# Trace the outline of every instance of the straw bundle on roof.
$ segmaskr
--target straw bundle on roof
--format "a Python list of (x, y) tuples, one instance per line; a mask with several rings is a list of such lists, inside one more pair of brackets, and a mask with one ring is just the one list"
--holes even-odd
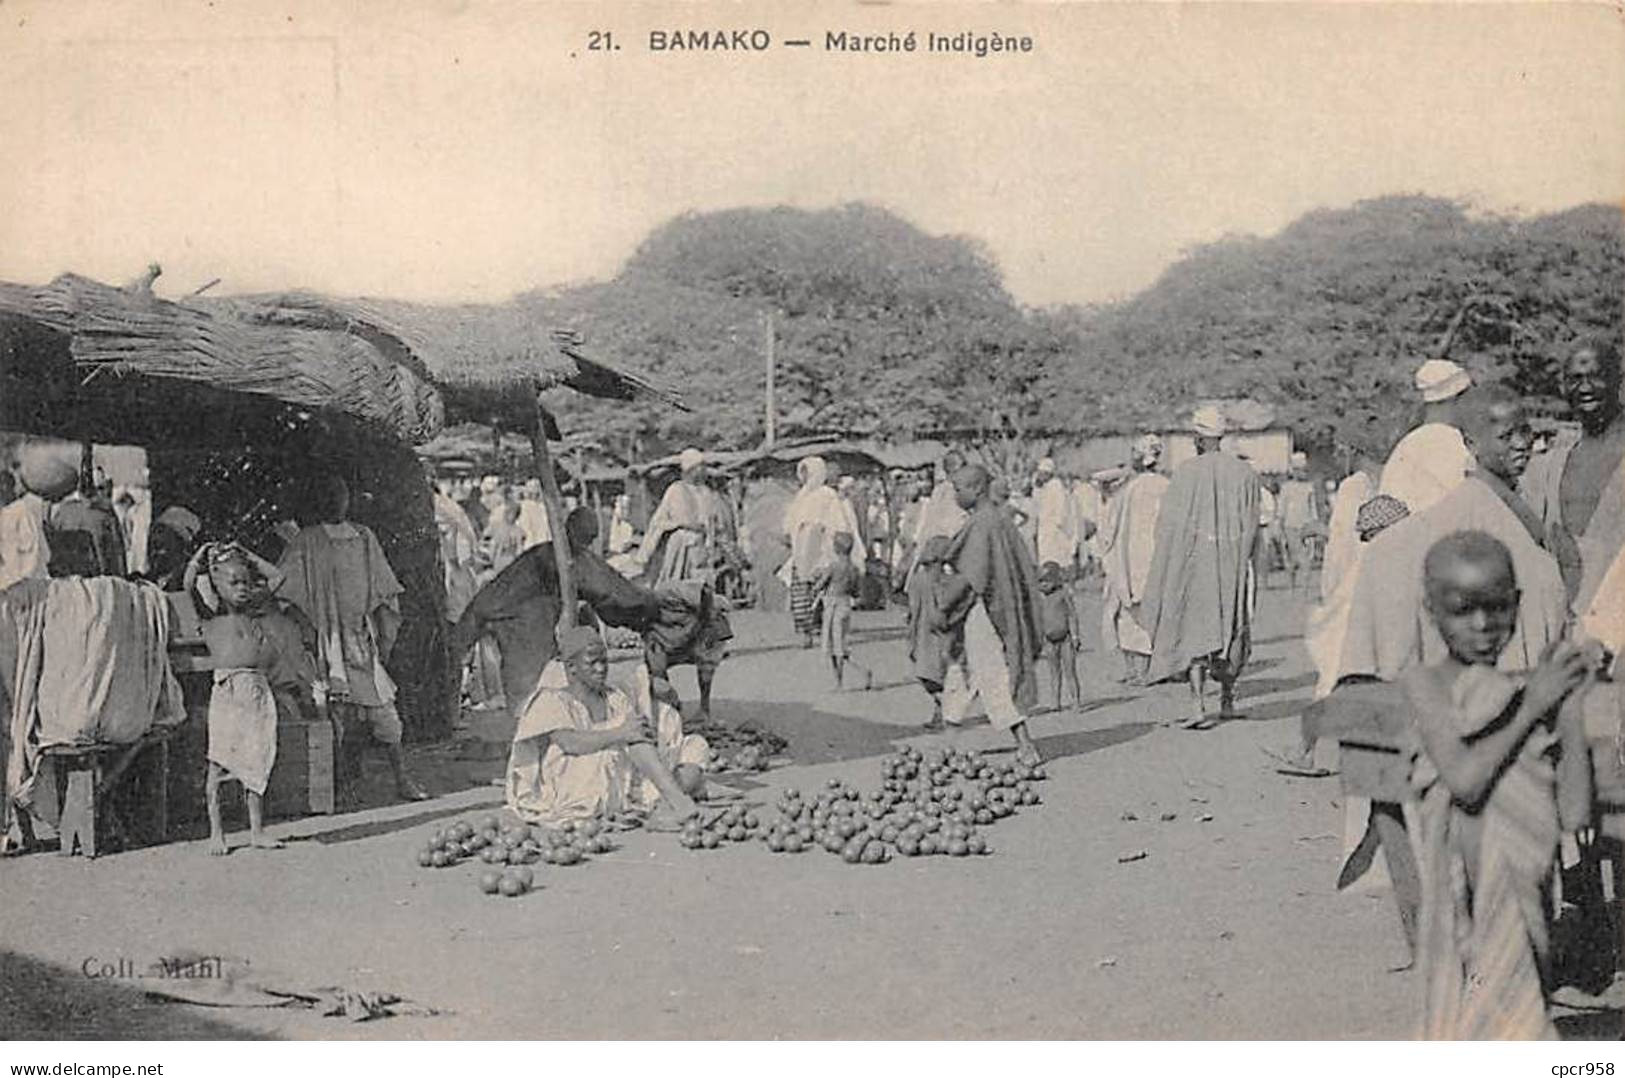
[(0, 310), (47, 325), (67, 336), (70, 355), (86, 383), (101, 377), (131, 375), (197, 382), (228, 390), (262, 396), (313, 409), (337, 409), (383, 429), (408, 442), (422, 441), (438, 431), (443, 421), (443, 403), (429, 380), (358, 335), (247, 323), (215, 303), (191, 305), (162, 301), (147, 293), (113, 288), (78, 276), (64, 275), (42, 288), (0, 283)]
[(575, 336), (548, 331), (516, 305), (433, 306), (378, 299), (340, 299), (300, 292), (219, 300), (231, 304), (245, 320), (267, 325), (341, 331), (361, 336), (401, 363), (410, 365), (440, 388), (450, 419), (480, 421), (504, 417), (517, 405), (528, 408), (536, 392), (562, 385), (593, 396), (620, 400), (655, 399), (682, 409), (678, 395), (635, 374), (588, 354)]

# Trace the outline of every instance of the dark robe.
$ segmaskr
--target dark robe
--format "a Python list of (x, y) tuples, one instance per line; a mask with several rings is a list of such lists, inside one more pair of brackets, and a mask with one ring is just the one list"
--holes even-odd
[[(1002, 507), (985, 502), (973, 512), (954, 540), (950, 560), (975, 597), (980, 599), (1002, 642), (1015, 704), (1025, 711), (1036, 701), (1035, 665), (1043, 649), (1037, 568), (1023, 536)], [(954, 618), (961, 623), (969, 608), (962, 602)]]
[(1204, 453), (1176, 468), (1160, 504), (1153, 557), (1140, 619), (1153, 641), (1148, 677), (1154, 681), (1182, 674), (1197, 660), (1213, 661), (1215, 676), (1228, 680), (1238, 676), (1250, 652), (1250, 603), (1248, 572), (1258, 531), (1260, 479), (1248, 464), (1223, 451)]
[[(544, 669), (557, 653), (555, 630), (561, 613), (561, 596), (552, 542), (544, 542), (524, 551), (476, 593), (453, 630), (451, 644), (453, 656), (464, 656), (476, 641), (487, 634), (495, 639), (501, 655), (501, 680), (510, 710), (517, 710), (529, 696)], [(627, 580), (591, 551), (578, 551), (572, 561), (577, 594), (605, 624), (642, 631), (661, 616), (661, 602), (654, 592)]]

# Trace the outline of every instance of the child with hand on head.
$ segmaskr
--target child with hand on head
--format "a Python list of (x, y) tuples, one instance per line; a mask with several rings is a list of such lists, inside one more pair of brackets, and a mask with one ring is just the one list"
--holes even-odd
[(275, 758), (278, 708), (315, 711), (309, 690), (315, 671), (305, 643), (306, 633), (295, 618), (279, 608), (269, 595), (282, 577), (276, 567), (236, 544), (207, 544), (192, 558), (185, 575), (187, 589), (197, 595), (204, 639), (215, 669), (208, 713), (206, 800), (210, 826), (209, 853), (220, 856), (229, 852), (223, 829), (218, 789), (227, 779), (239, 782), (246, 793), (252, 848), (275, 849), (283, 845), (263, 833), (263, 799)]
[(1520, 595), (1511, 556), (1504, 544), (1481, 531), (1448, 534), (1430, 549), (1424, 563), (1425, 607), (1449, 654), (1439, 662), (1410, 669), (1402, 680), (1421, 746), (1411, 779), (1420, 796), (1422, 904), (1417, 955), (1425, 993), (1424, 1036), (1437, 1039), (1542, 1039), (1555, 1037), (1543, 985), (1550, 937), (1549, 888), (1561, 834), (1589, 826), (1592, 794), (1589, 754), (1575, 692), (1587, 675), (1582, 651), (1563, 641), (1549, 646), (1537, 668), (1526, 674), (1504, 674), (1496, 666), (1517, 625)]
[(1065, 574), (1058, 563), (1052, 561), (1044, 563), (1039, 576), (1040, 606), (1040, 623), (1052, 671), (1057, 710), (1064, 706), (1063, 679), (1070, 688), (1074, 701), (1081, 706), (1081, 690), (1076, 668), (1077, 644), (1079, 637), (1078, 615), (1071, 591), (1066, 585)]
[(873, 673), (850, 658), (847, 642), (854, 600), (859, 596), (862, 580), (861, 572), (850, 560), (855, 538), (843, 530), (834, 536), (832, 542), (834, 557), (831, 564), (818, 571), (814, 580), (814, 591), (821, 596), (823, 608), (822, 641), (825, 654), (830, 661), (837, 689), (842, 688), (845, 671), (848, 666), (854, 667), (863, 674), (865, 691), (873, 687)]

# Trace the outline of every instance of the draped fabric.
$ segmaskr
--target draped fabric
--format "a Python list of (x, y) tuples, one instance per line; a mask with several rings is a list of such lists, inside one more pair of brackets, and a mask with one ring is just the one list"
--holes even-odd
[[(562, 609), (553, 543), (547, 542), (525, 551), (474, 595), (452, 633), (452, 650), (459, 656), (487, 635), (495, 640), (500, 656), (500, 681), (509, 709), (515, 713), (536, 686), (543, 671), (557, 651), (556, 628)], [(587, 604), (603, 623), (643, 631), (660, 616), (660, 601), (654, 592), (620, 575), (593, 551), (576, 551), (572, 563), (578, 598)]]
[(39, 495), (28, 492), (0, 508), (0, 589), (7, 588), (21, 580), (45, 580), (48, 576), (48, 568), (52, 554), (47, 532), (49, 506)]
[(814, 581), (792, 570), (792, 574), (789, 587), (790, 597), (790, 608), (795, 629), (804, 635), (811, 635), (820, 629), (819, 601)]
[(402, 589), (371, 529), (350, 522), (316, 524), (303, 527), (284, 552), (278, 566), (285, 578), (277, 593), (298, 608), (317, 630), (317, 671), (332, 695), (362, 706), (380, 706), (394, 701), (397, 687), (384, 668), (377, 614), (382, 608), (398, 614)]
[(1376, 494), (1376, 485), (1366, 472), (1355, 472), (1341, 481), (1334, 499), (1320, 582), (1321, 603), (1309, 611), (1305, 634), (1305, 642), (1317, 671), (1316, 699), (1325, 697), (1335, 685), (1349, 620), (1356, 581), (1363, 558), (1363, 545), (1359, 539), (1356, 523), (1359, 507)]
[(1260, 480), (1250, 466), (1225, 452), (1204, 453), (1180, 466), (1172, 476), (1158, 511), (1155, 550), (1147, 578), (1141, 622), (1151, 636), (1152, 650), (1148, 676), (1153, 682), (1184, 673), (1196, 660), (1215, 659), (1224, 664), (1230, 677), (1238, 675), (1250, 648), (1251, 593), (1250, 566), (1258, 529)]
[(1160, 505), (1169, 485), (1168, 478), (1151, 472), (1137, 474), (1106, 502), (1102, 512), (1100, 553), (1105, 573), (1105, 623), (1120, 650), (1149, 655), (1151, 651), (1151, 638), (1139, 620), (1155, 549)]
[(1424, 607), (1423, 563), (1428, 550), (1442, 537), (1459, 530), (1481, 530), (1505, 544), (1511, 554), (1521, 595), (1518, 622), (1498, 664), (1505, 670), (1533, 669), (1547, 645), (1563, 636), (1566, 618), (1565, 594), (1556, 561), (1531, 539), (1519, 517), (1485, 483), (1469, 478), (1423, 514), (1410, 516), (1379, 533), (1366, 547), (1353, 588), (1347, 626), (1338, 663), (1329, 680), (1334, 684), (1342, 677), (1365, 674), (1391, 681), (1412, 666), (1440, 661), (1448, 652)]
[(263, 671), (250, 668), (215, 669), (207, 719), (207, 758), (241, 782), (245, 789), (259, 795), (264, 795), (275, 759), (277, 716), (277, 705), (268, 679)]
[(1035, 494), (1036, 536), (1037, 561), (1040, 566), (1052, 562), (1070, 570), (1078, 555), (1080, 529), (1077, 503), (1063, 481), (1057, 477), (1052, 477), (1040, 486)]
[(1444, 423), (1426, 423), (1412, 430), (1397, 443), (1383, 468), (1380, 492), (1396, 498), (1405, 504), (1412, 514), (1424, 512), (1453, 490), (1474, 467), (1475, 462), (1459, 430)]
[[(1544, 890), (1555, 864), (1560, 833), (1552, 753), (1556, 736), (1538, 726), (1494, 783), (1474, 825), (1425, 752), (1418, 757), (1411, 778), (1420, 796), (1422, 904), (1418, 935), (1418, 967), (1425, 995), (1422, 1035), (1429, 1039), (1556, 1039), (1543, 991), (1542, 970), (1550, 946)], [(1443, 727), (1450, 736), (1467, 739), (1480, 733), (1518, 704), (1522, 682), (1485, 667), (1469, 667), (1452, 680), (1439, 668), (1414, 668), (1403, 681), (1417, 726)]]
[(957, 576), (962, 577), (978, 599), (1001, 644), (1013, 700), (1025, 712), (1036, 700), (1035, 664), (1043, 646), (1040, 617), (1037, 571), (1021, 534), (1002, 507), (986, 503), (977, 508), (954, 541), (950, 557)]
[(658, 791), (635, 767), (623, 747), (576, 755), (567, 754), (547, 735), (566, 729), (586, 731), (610, 729), (636, 719), (639, 713), (653, 718), (656, 731), (655, 749), (660, 762), (669, 769), (681, 764), (702, 764), (709, 755), (709, 746), (701, 736), (683, 734), (678, 712), (655, 699), (647, 669), (639, 668), (637, 698), (611, 687), (606, 694), (605, 721), (595, 724), (587, 707), (564, 687), (540, 687), (525, 702), (517, 724), (506, 777), (507, 806), (528, 822), (549, 825), (619, 812), (628, 808), (649, 809), (658, 802)]
[(7, 785), (13, 799), (55, 825), (56, 801), (41, 783), (40, 753), (51, 745), (100, 743), (127, 744), (137, 741), (156, 724), (175, 724), (184, 720), (182, 697), (168, 660), (169, 606), (162, 592), (150, 585), (106, 577), (23, 582), (0, 593), (0, 672), (6, 676), (11, 707)]
[(678, 580), (693, 579), (709, 567), (709, 550), (715, 540), (711, 530), (718, 512), (713, 504), (717, 496), (707, 488), (687, 480), (678, 480), (668, 487), (650, 520), (639, 554), (639, 560), (645, 565), (644, 581), (651, 586)]
[(919, 510), (912, 534), (912, 546), (915, 551), (922, 549), (925, 543), (937, 536), (952, 538), (963, 528), (967, 518), (967, 512), (957, 504), (955, 489), (950, 481), (944, 480), (937, 484)]
[(834, 559), (833, 541), (836, 534), (844, 530), (855, 538), (850, 559), (860, 570), (864, 564), (863, 555), (855, 541), (860, 532), (850, 505), (824, 483), (822, 467), (814, 469), (814, 476), (803, 485), (785, 512), (782, 528), (791, 545), (790, 556), (780, 571), (780, 579), (790, 587), (796, 577), (810, 582), (814, 574)]

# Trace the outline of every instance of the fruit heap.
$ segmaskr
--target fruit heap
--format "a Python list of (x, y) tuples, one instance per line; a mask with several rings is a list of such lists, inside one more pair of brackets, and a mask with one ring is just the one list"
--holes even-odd
[(1035, 784), (1046, 777), (1043, 768), (985, 760), (979, 753), (935, 750), (929, 755), (911, 747), (881, 761), (882, 788), (869, 796), (835, 778), (814, 799), (803, 798), (799, 791), (789, 788), (777, 801), (779, 817), (760, 834), (771, 852), (793, 853), (819, 846), (851, 863), (876, 864), (888, 862), (894, 852), (906, 856), (942, 854), (960, 856), (992, 852), (977, 829), (1040, 802)]
[(712, 750), (711, 771), (738, 770), (767, 771), (770, 758), (785, 752), (789, 744), (782, 736), (748, 725), (735, 728), (706, 729), (705, 735)]
[(593, 819), (569, 823), (556, 830), (516, 825), (504, 826), (496, 816), (489, 816), (477, 824), (463, 820), (435, 832), (428, 844), (417, 852), (417, 863), (424, 868), (446, 868), (474, 858), (491, 867), (479, 876), (479, 887), (485, 894), (522, 895), (532, 888), (535, 876), (530, 866), (539, 863), (564, 866), (579, 864), (589, 855), (610, 852), (615, 847), (599, 821)]
[(694, 818), (687, 822), (679, 837), (680, 844), (689, 849), (715, 849), (727, 843), (743, 842), (758, 835), (760, 828), (760, 819), (757, 813), (735, 806), (705, 822)]

